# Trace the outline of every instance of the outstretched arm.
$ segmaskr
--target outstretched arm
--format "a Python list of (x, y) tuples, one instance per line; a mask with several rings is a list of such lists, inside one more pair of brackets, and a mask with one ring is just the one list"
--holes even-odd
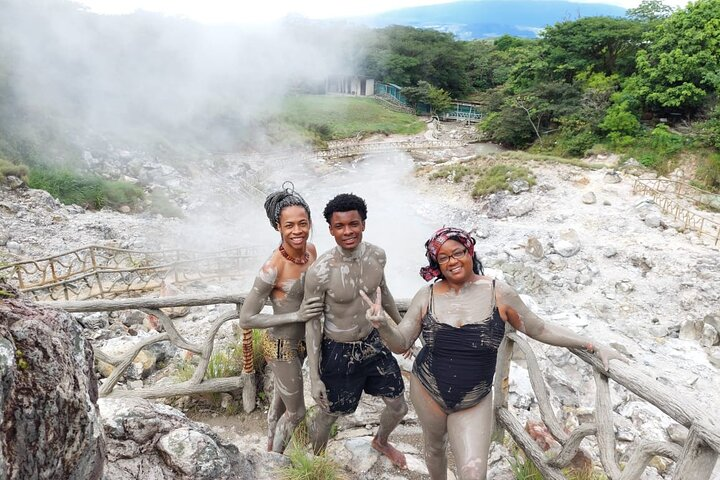
[(303, 306), (300, 311), (280, 314), (264, 314), (260, 313), (266, 301), (269, 297), (274, 287), (274, 267), (265, 265), (259, 276), (256, 278), (252, 288), (242, 306), (239, 313), (239, 323), (241, 328), (246, 329), (270, 328), (291, 323), (302, 322), (303, 312), (311, 312), (318, 311), (322, 308), (317, 299), (308, 299), (308, 302), (303, 302)]
[(609, 368), (609, 360), (614, 359), (625, 360), (622, 356), (612, 348), (579, 335), (568, 329), (559, 325), (547, 323), (530, 310), (524, 303), (516, 291), (504, 283), (498, 282), (496, 291), (498, 307), (503, 318), (517, 330), (536, 340), (552, 345), (571, 348), (584, 348), (597, 354), (606, 370)]
[(422, 316), (427, 307), (427, 289), (424, 288), (417, 292), (401, 322), (397, 324), (387, 315), (384, 309), (384, 296), (381, 287), (377, 288), (375, 301), (371, 300), (364, 291), (360, 291), (361, 296), (369, 307), (366, 313), (366, 319), (372, 323), (390, 350), (396, 353), (404, 353), (410, 349), (420, 334)]
[(320, 281), (315, 270), (311, 267), (306, 274), (304, 291), (305, 299), (312, 298), (320, 299), (320, 304), (322, 308), (318, 311), (314, 311), (304, 314), (303, 318), (306, 322), (305, 332), (306, 338), (308, 366), (311, 385), (311, 394), (313, 398), (320, 407), (326, 410), (329, 408), (325, 386), (320, 377), (319, 366), (320, 362), (321, 346), (323, 332), (322, 331), (321, 314), (324, 307), (324, 298), (325, 294), (324, 287)]

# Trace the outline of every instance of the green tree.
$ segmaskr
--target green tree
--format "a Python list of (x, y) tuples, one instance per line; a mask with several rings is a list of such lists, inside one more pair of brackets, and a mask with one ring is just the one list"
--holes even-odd
[(407, 87), (403, 88), (402, 92), (405, 97), (412, 106), (417, 108), (419, 104), (423, 103), (429, 105), (431, 110), (431, 114), (435, 113), (439, 114), (449, 110), (452, 105), (452, 100), (449, 94), (443, 89), (436, 87), (425, 81), (419, 81), (416, 87)]
[(674, 12), (672, 6), (665, 5), (662, 0), (643, 0), (638, 7), (629, 9), (625, 12), (629, 18), (645, 22), (652, 23), (659, 21), (667, 17)]
[(689, 4), (687, 8), (676, 12), (660, 23), (646, 36), (647, 46), (637, 53), (637, 85), (639, 95), (650, 108), (660, 112), (669, 111), (690, 114), (697, 112), (710, 95), (718, 91), (720, 87), (720, 0), (699, 0)]
[(368, 53), (362, 68), (364, 73), (384, 81), (402, 86), (415, 85), (420, 81), (425, 81), (447, 91), (452, 97), (462, 97), (471, 90), (466, 74), (467, 56), (465, 42), (456, 41), (451, 34), (429, 29), (422, 29), (400, 26), (392, 26), (377, 30), (374, 40), (368, 47)]
[(573, 21), (560, 22), (546, 29), (542, 36), (543, 55), (549, 65), (548, 75), (571, 82), (578, 73), (588, 71), (611, 75), (616, 73), (629, 74), (634, 71), (635, 55), (640, 45), (644, 28), (642, 22), (626, 18), (604, 17), (586, 17)]

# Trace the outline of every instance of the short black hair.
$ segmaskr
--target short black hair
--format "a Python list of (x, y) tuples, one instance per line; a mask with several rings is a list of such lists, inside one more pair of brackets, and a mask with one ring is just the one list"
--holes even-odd
[(364, 200), (360, 197), (351, 193), (349, 194), (340, 194), (336, 196), (328, 202), (324, 210), (323, 214), (328, 224), (331, 223), (332, 214), (336, 212), (347, 212), (355, 210), (359, 213), (363, 222), (367, 219), (367, 206)]

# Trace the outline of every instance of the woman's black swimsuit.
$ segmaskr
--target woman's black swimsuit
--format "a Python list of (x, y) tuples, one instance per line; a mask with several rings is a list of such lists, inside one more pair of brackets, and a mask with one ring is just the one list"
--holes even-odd
[(422, 319), (422, 334), (425, 345), (419, 353), (413, 367), (413, 372), (432, 397), (448, 414), (471, 407), (477, 404), (491, 391), (496, 364), (497, 352), (504, 335), (505, 325), (499, 314), (495, 300), (495, 281), (492, 283), (492, 313), (485, 322), (477, 324), (466, 324), (460, 327), (455, 327), (437, 321), (434, 315), (433, 288), (430, 286), (430, 301), (428, 311)]

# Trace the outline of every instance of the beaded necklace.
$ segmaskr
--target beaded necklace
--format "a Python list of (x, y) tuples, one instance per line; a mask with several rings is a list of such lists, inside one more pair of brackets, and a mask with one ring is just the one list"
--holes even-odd
[(282, 244), (279, 247), (279, 251), (282, 256), (286, 259), (298, 265), (302, 265), (306, 264), (309, 260), (310, 256), (308, 252), (304, 252), (303, 257), (301, 258), (296, 258), (292, 256), (287, 252)]

